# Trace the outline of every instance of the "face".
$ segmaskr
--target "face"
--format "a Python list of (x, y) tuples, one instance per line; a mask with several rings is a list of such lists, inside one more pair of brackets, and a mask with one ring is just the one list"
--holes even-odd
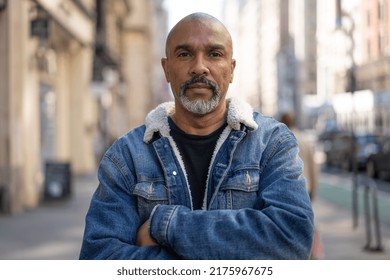
[(162, 63), (167, 81), (171, 84), (171, 87), (176, 100), (187, 110), (193, 113), (201, 115), (211, 112), (225, 99), (228, 88), (233, 79), (233, 74), (235, 66), (235, 61), (232, 57), (232, 45), (230, 35), (220, 23), (212, 21), (205, 21), (193, 20), (180, 22), (173, 30), (167, 42), (166, 51), (167, 58), (162, 59)]

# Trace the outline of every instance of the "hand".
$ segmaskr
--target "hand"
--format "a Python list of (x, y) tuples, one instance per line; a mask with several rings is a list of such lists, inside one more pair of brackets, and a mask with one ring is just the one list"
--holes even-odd
[(136, 245), (139, 246), (159, 246), (159, 244), (154, 241), (150, 235), (149, 230), (149, 220), (148, 220), (143, 224), (141, 226), (138, 230), (136, 240)]

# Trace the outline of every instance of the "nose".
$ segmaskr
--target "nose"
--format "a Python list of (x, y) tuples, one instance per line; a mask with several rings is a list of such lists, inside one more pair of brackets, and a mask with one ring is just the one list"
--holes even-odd
[(207, 63), (206, 59), (199, 55), (195, 57), (192, 65), (190, 69), (190, 72), (191, 76), (207, 76), (210, 72)]

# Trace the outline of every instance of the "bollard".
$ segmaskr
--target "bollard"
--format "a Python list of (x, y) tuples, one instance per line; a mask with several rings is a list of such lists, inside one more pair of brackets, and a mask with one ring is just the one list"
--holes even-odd
[[(381, 252), (384, 250), (381, 242), (381, 234), (380, 225), (378, 204), (377, 191), (377, 186), (374, 180), (368, 179), (361, 183), (364, 185), (364, 205), (366, 233), (366, 243), (363, 249), (367, 251), (376, 252)], [(373, 247), (372, 242), (372, 217), (373, 219), (373, 228), (375, 232), (376, 243)], [(371, 215), (371, 211), (370, 196), (371, 196), (372, 205), (372, 209), (373, 215)]]
[(376, 247), (373, 249), (376, 251), (382, 251), (384, 250), (382, 245), (381, 234), (380, 226), (379, 213), (378, 203), (377, 194), (377, 187), (375, 183), (374, 188), (371, 189), (373, 199), (374, 225), (374, 229), (376, 233), (376, 237), (377, 243)]
[(365, 185), (364, 188), (364, 211), (366, 235), (366, 244), (363, 248), (365, 249), (363, 250), (369, 250), (372, 242), (371, 227), (371, 214), (369, 200), (369, 189), (368, 185)]

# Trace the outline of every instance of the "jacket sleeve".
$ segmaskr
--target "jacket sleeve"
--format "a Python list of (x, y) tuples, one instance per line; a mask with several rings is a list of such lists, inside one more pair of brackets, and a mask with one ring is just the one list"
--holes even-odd
[(235, 210), (214, 210), (208, 211), (202, 210), (192, 211), (185, 206), (159, 205), (155, 207), (150, 219), (150, 234), (159, 244), (171, 248), (179, 255), (185, 259), (309, 259), (313, 235), (313, 214), (311, 204), (305, 186), (305, 180), (302, 174), (302, 162), (298, 155), (298, 149), (295, 139), (290, 138), (290, 140), (270, 148), (264, 168), (261, 172), (260, 189), (255, 207)]
[(116, 162), (114, 157), (109, 157), (105, 156), (99, 168), (99, 185), (92, 198), (90, 206), (86, 218), (86, 222), (83, 240), (80, 255), (80, 259), (138, 259), (142, 260), (153, 259), (178, 259), (177, 255), (169, 251), (165, 248), (156, 246), (152, 247), (139, 247), (135, 245), (137, 232), (142, 223), (136, 211), (136, 203), (134, 197), (130, 194), (129, 185), (129, 178), (123, 175), (118, 161)]

